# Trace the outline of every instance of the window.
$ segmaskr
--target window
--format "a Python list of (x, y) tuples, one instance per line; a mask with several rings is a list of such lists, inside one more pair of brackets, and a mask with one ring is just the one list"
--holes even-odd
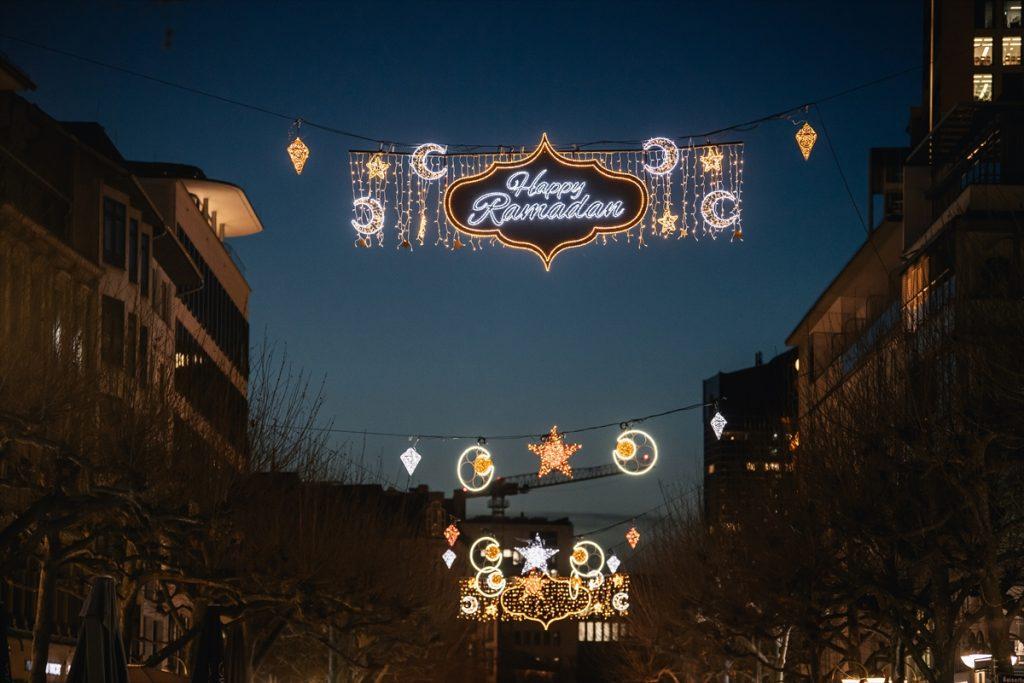
[(127, 319), (127, 325), (126, 338), (127, 342), (126, 349), (126, 371), (130, 377), (135, 377), (137, 369), (136, 361), (138, 317), (133, 313), (129, 313)]
[(1002, 40), (1002, 64), (1009, 66), (1017, 66), (1021, 65), (1021, 61), (1022, 37), (1004, 37)]
[(128, 247), (128, 270), (130, 283), (138, 283), (138, 260), (139, 238), (139, 225), (136, 219), (129, 220)]
[(140, 292), (142, 296), (148, 296), (149, 292), (150, 276), (150, 235), (143, 233), (141, 236), (140, 261), (141, 275)]
[(1010, 28), (1020, 28), (1022, 25), (1022, 0), (1004, 0), (1004, 11), (1005, 27)]
[(103, 204), (103, 258), (105, 263), (123, 269), (125, 265), (125, 234), (126, 208), (124, 204), (108, 197), (104, 197)]
[(974, 74), (973, 79), (973, 96), (975, 101), (991, 101), (992, 97), (992, 86), (993, 78), (991, 74)]
[(974, 66), (988, 66), (992, 65), (993, 59), (993, 37), (976, 37), (973, 39), (974, 51)]
[(707, 467), (707, 472), (709, 475), (714, 474), (715, 470), (715, 464), (709, 464)]
[(767, 462), (763, 464), (766, 471), (781, 471), (781, 463), (777, 462)]
[(124, 358), (124, 302), (105, 295), (102, 302), (102, 325), (101, 352), (104, 362), (115, 367), (122, 367)]
[(749, 461), (747, 462), (746, 463), (746, 467), (747, 471), (755, 471), (757, 470), (757, 466), (755, 462), (751, 462)]
[(975, 28), (993, 28), (994, 6), (994, 0), (975, 0)]

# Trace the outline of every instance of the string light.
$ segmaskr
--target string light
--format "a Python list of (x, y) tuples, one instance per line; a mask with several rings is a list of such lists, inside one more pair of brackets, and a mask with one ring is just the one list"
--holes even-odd
[(408, 473), (411, 477), (421, 459), (420, 454), (416, 451), (414, 447), (410, 447), (400, 455), (400, 459), (407, 470)]
[(712, 429), (716, 436), (716, 439), (720, 440), (727, 422), (720, 412), (716, 411), (710, 422)]
[(300, 137), (296, 136), (292, 142), (288, 145), (287, 150), (290, 159), (297, 175), (301, 175), (302, 172), (310, 153), (309, 148)]
[(460, 533), (456, 525), (453, 523), (448, 526), (443, 533), (446, 540), (449, 546), (453, 546), (459, 537)]
[(795, 134), (795, 139), (799, 149), (805, 161), (809, 160), (812, 151), (818, 137), (817, 133), (809, 123), (805, 121), (799, 130)]
[(593, 588), (581, 584), (579, 577), (554, 577), (534, 573), (528, 576), (511, 577), (506, 588), (499, 596), (490, 597), (479, 595), (475, 579), (461, 579), (458, 618), (487, 622), (499, 619), (503, 621), (533, 621), (546, 630), (554, 623), (564, 620), (593, 618), (606, 619), (627, 617), (629, 613), (630, 578), (625, 574), (615, 574), (607, 581)]
[(553, 426), (549, 434), (544, 437), (539, 444), (527, 444), (528, 449), (540, 458), (540, 465), (537, 478), (542, 478), (549, 473), (556, 470), (572, 479), (572, 470), (568, 461), (571, 456), (583, 447), (579, 444), (566, 444), (561, 434), (557, 433), (557, 426)]
[(626, 532), (625, 537), (628, 543), (633, 550), (634, 550), (640, 539), (640, 533), (635, 527), (632, 527)]
[(657, 444), (652, 436), (646, 432), (634, 429), (627, 429), (618, 435), (615, 448), (612, 452), (613, 461), (622, 472), (629, 475), (637, 476), (645, 474), (653, 468), (658, 458), (658, 449)]

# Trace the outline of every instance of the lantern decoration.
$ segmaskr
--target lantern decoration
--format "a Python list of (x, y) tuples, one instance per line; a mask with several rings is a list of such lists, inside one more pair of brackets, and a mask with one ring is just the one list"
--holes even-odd
[(727, 423), (726, 419), (717, 410), (710, 422), (710, 425), (715, 434), (717, 439), (720, 440), (725, 427)]
[(450, 569), (453, 563), (456, 558), (456, 554), (449, 548), (442, 554), (442, 558), (446, 565)]
[(805, 161), (809, 160), (809, 158), (818, 137), (817, 133), (809, 123), (805, 121), (800, 129), (796, 132), (795, 139), (799, 149)]
[(444, 536), (449, 546), (453, 546), (459, 537), (460, 533), (456, 525), (453, 523), (448, 526), (444, 531)]
[(611, 555), (606, 561), (606, 565), (613, 574), (616, 573), (621, 563), (619, 559), (615, 555)]
[(308, 146), (303, 141), (300, 137), (296, 136), (287, 148), (287, 152), (297, 175), (301, 175), (302, 172), (310, 153)]
[(632, 527), (626, 532), (625, 537), (631, 548), (634, 550), (640, 539), (640, 533), (635, 527)]
[(421, 459), (420, 455), (412, 446), (400, 455), (400, 459), (407, 470), (408, 474), (411, 476), (415, 470)]

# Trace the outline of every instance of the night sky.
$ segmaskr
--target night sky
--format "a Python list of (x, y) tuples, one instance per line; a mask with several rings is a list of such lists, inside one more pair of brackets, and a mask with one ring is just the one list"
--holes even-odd
[[(865, 237), (822, 139), (808, 164), (801, 159), (786, 120), (725, 136), (746, 141), (743, 243), (666, 241), (639, 252), (626, 244), (570, 250), (546, 274), (536, 256), (514, 250), (354, 249), (346, 151), (366, 144), (304, 128), (312, 154), (302, 177), (295, 176), (285, 153), (290, 123), (1, 39), (0, 48), (39, 84), (28, 97), (57, 119), (99, 121), (128, 159), (189, 163), (244, 187), (266, 226), (262, 234), (233, 241), (253, 290), (250, 307), (253, 346), (265, 337), (286, 347), (292, 362), (325, 380), (327, 418), (340, 427), (397, 432), (486, 434), (541, 433), (654, 413), (700, 400), (702, 378), (752, 364), (756, 350), (772, 356), (825, 285)], [(774, 2), (700, 3), (589, 2), (237, 4), (180, 2), (6, 3), (0, 8), (2, 32), (372, 137), (409, 141), (533, 145), (546, 130), (554, 143), (698, 133), (753, 119), (921, 63), (919, 1), (869, 3)], [(645, 423), (661, 444), (661, 461), (645, 479), (617, 477), (539, 491), (513, 500), (512, 513), (574, 515), (579, 532), (646, 510), (661, 502), (661, 489), (687, 490), (700, 478), (701, 434), (699, 410)], [(906, 144), (907, 109), (919, 100), (919, 71), (821, 106), (855, 197), (864, 211), (868, 148)], [(457, 485), (453, 464), (466, 442), (420, 442), (424, 459), (411, 482), (449, 491)], [(369, 467), (404, 485), (409, 482), (398, 460), (406, 439), (369, 439), (351, 444)], [(521, 441), (490, 443), (500, 474), (535, 471), (538, 462)], [(583, 434), (575, 466), (609, 463), (615, 429)]]

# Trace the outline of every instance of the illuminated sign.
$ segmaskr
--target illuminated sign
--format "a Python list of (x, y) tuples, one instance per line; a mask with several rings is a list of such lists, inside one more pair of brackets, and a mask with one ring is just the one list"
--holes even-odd
[(495, 161), (484, 172), (459, 178), (448, 186), (444, 196), (446, 218), (456, 229), (473, 237), (494, 237), (507, 246), (534, 251), (549, 270), (554, 258), (563, 250), (588, 244), (598, 236), (623, 232), (638, 224), (647, 212), (649, 198), (646, 183), (631, 174), (608, 170), (597, 159), (575, 160), (553, 149), (545, 133), (534, 153), (518, 161)]

